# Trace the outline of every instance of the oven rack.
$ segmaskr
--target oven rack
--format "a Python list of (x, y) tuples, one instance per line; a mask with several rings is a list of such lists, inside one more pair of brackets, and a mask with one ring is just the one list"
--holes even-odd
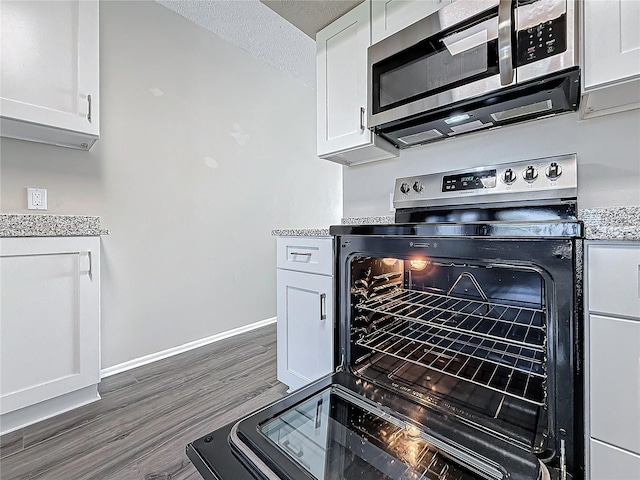
[(436, 326), (399, 318), (392, 323), (357, 340), (356, 344), (365, 348), (403, 360), (528, 402), (539, 406), (544, 405), (546, 374), (543, 353), (522, 346), (518, 347), (507, 343), (479, 337), (466, 333), (442, 329)]
[(543, 309), (506, 305), (493, 302), (467, 299), (438, 293), (410, 290), (398, 289), (391, 292), (368, 300), (356, 306), (358, 310), (389, 315), (403, 319), (437, 326), (442, 329), (507, 343), (542, 352), (546, 350), (546, 334)]
[(401, 429), (398, 429), (387, 442), (390, 448), (394, 449), (399, 452), (404, 452), (404, 455), (400, 455), (404, 463), (410, 467), (410, 475), (420, 475), (420, 477), (413, 476), (419, 480), (464, 480), (472, 477), (452, 466), (451, 461), (443, 454), (421, 438), (419, 439), (412, 438), (406, 439), (407, 433)]

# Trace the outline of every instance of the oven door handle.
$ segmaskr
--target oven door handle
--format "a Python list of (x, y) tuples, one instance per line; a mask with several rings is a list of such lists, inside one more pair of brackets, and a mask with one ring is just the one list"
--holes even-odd
[(498, 45), (499, 67), (501, 85), (510, 85), (513, 81), (514, 74), (513, 67), (513, 47), (512, 42), (513, 20), (513, 0), (500, 0), (498, 14)]

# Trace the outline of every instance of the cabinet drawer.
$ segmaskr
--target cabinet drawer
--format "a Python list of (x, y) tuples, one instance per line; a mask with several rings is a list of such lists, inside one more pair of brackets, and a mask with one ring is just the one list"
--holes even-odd
[(588, 273), (589, 311), (634, 317), (640, 318), (640, 248), (639, 244), (625, 245), (599, 245), (589, 245), (588, 254)]
[(277, 268), (312, 273), (328, 275), (332, 275), (333, 269), (333, 239), (328, 237), (278, 237), (277, 242)]
[(610, 445), (591, 439), (590, 444), (590, 474), (588, 478), (592, 480), (637, 480), (640, 476), (640, 456), (625, 451)]
[(640, 321), (620, 319), (599, 316), (591, 314), (590, 319), (589, 341), (590, 387), (590, 436), (633, 452), (640, 454), (640, 390), (640, 366), (637, 353), (640, 352)]

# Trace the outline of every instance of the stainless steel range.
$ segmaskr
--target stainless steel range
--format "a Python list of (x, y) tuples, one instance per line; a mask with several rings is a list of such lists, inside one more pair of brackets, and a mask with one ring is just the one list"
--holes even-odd
[(204, 478), (241, 479), (508, 479), (584, 478), (580, 346), (582, 225), (576, 218), (577, 166), (575, 154), (396, 180), (395, 196), (396, 224), (330, 227), (335, 241), (337, 315), (335, 373), (239, 421), (190, 444), (186, 451)]

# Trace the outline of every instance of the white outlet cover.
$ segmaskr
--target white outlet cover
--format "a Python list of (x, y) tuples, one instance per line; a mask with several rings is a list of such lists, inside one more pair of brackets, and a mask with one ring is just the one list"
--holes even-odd
[(38, 188), (27, 188), (27, 208), (31, 210), (47, 210), (47, 190)]

